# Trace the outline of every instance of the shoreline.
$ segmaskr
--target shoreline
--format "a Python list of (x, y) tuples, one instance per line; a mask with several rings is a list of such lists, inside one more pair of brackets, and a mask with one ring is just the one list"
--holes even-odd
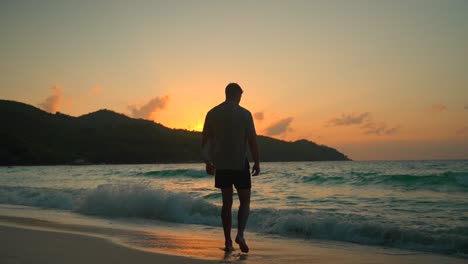
[[(174, 165), (187, 164), (191, 165), (194, 164), (199, 164), (203, 166), (203, 161), (182, 161), (180, 162), (168, 162), (146, 163), (86, 163), (82, 164), (72, 163), (55, 163), (33, 164), (9, 164), (11, 165), (0, 164), (0, 168), (30, 167), (63, 166), (83, 167), (88, 166), (120, 166), (143, 165), (167, 165), (176, 164)], [(451, 162), (468, 161), (468, 159), (462, 158), (457, 159), (402, 159), (400, 160), (396, 159), (368, 160), (355, 160), (351, 159), (345, 160), (307, 160), (279, 161), (275, 160), (271, 161), (261, 161), (261, 163), (298, 163), (309, 162), (313, 163), (320, 162), (381, 162), (429, 162), (436, 161), (447, 162)]]
[(110, 241), (104, 238), (68, 233), (52, 231), (35, 230), (17, 227), (13, 227), (0, 225), (0, 239), (1, 251), (0, 262), (5, 264), (12, 263), (21, 263), (54, 264), (67, 263), (71, 264), (84, 263), (94, 264), (103, 263), (138, 263), (142, 264), (163, 263), (173, 264), (180, 263), (191, 264), (214, 263), (213, 261), (196, 259), (185, 257), (147, 252), (129, 248)]
[(345, 243), (335, 243), (324, 241), (306, 241), (247, 233), (247, 239), (252, 251), (248, 254), (241, 254), (239, 250), (227, 255), (220, 250), (223, 243), (221, 228), (213, 228), (195, 225), (171, 224), (160, 222), (135, 222), (131, 219), (114, 219), (92, 218), (75, 214), (28, 208), (13, 209), (4, 208), (0, 212), (0, 263), (49, 263), (53, 264), (57, 263), (100, 263), (185, 263), (189, 264), (208, 263), (235, 263), (241, 261), (246, 264), (265, 264), (294, 262), (298, 264), (312, 263), (345, 264), (371, 263), (380, 264), (400, 263), (405, 264), (430, 264), (434, 263), (461, 264), (466, 262), (466, 258), (392, 249)]
[[(72, 163), (74, 162), (66, 163), (52, 163), (30, 164), (9, 164), (11, 165), (0, 164), (0, 168), (29, 167), (52, 166), (75, 166), (79, 167), (84, 166), (107, 166), (107, 165), (111, 166), (142, 165), (166, 165), (177, 164), (175, 165), (184, 164), (200, 164), (201, 166), (205, 165), (203, 161), (175, 161), (173, 162), (166, 162), (144, 163)], [(289, 160), (281, 161), (276, 160), (266, 161), (259, 161), (262, 163), (292, 163), (311, 162), (315, 163), (316, 162), (341, 162), (364, 161), (364, 162), (371, 161), (394, 161), (394, 160), (355, 160), (350, 159), (346, 160), (295, 160), (287, 161)], [(419, 160), (422, 161), (432, 161), (430, 160)], [(462, 158), (461, 161), (465, 161)], [(452, 160), (455, 161), (460, 161), (458, 160)], [(395, 160), (396, 162), (400, 160)], [(417, 159), (413, 161), (418, 161)]]

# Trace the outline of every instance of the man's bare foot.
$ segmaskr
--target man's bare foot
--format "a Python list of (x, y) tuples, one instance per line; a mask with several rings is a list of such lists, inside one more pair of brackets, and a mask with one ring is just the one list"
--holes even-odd
[(239, 236), (237, 236), (235, 240), (236, 243), (240, 245), (239, 246), (242, 252), (247, 253), (249, 252), (249, 248), (246, 243), (244, 238)]
[(234, 251), (233, 244), (232, 246), (232, 241), (228, 241), (230, 242), (225, 242), (225, 248), (223, 250), (228, 253), (232, 253), (230, 252)]

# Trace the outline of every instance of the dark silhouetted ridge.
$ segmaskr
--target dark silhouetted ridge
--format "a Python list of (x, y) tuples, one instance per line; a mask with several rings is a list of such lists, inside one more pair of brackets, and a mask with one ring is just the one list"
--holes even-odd
[[(201, 133), (178, 129), (171, 129), (148, 120), (136, 119), (105, 109), (77, 117), (70, 116), (59, 112), (52, 114), (30, 105), (14, 101), (0, 100), (0, 121), (2, 125), (0, 132), (0, 165), (76, 164), (101, 163), (115, 164), (196, 162), (200, 162), (200, 143)], [(260, 136), (259, 141), (262, 161), (307, 161), (330, 160), (349, 160), (345, 155), (331, 148), (305, 140), (287, 142), (267, 137)]]
[(110, 110), (104, 109), (95, 112), (89, 113), (78, 117), (77, 119), (81, 121), (81, 122), (100, 123), (104, 122), (105, 123), (128, 123), (134, 120), (130, 118), (123, 114), (120, 114)]

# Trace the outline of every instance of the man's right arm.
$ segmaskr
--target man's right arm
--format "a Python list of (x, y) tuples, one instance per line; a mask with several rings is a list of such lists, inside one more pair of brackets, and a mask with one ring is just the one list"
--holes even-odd
[(259, 156), (258, 144), (257, 142), (256, 135), (254, 134), (252, 134), (248, 136), (248, 141), (253, 160), (254, 160), (254, 165), (252, 169), (252, 175), (255, 176), (259, 175), (260, 171)]
[(255, 176), (259, 175), (260, 171), (259, 151), (256, 134), (255, 127), (252, 116), (250, 112), (248, 112), (247, 119), (247, 128), (246, 130), (247, 140), (249, 144), (250, 150), (252, 157), (254, 160), (254, 165), (252, 169), (252, 175)]

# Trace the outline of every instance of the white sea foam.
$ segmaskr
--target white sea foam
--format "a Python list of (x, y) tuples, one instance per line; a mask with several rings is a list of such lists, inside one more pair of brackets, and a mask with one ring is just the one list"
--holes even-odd
[[(129, 217), (161, 220), (171, 222), (220, 226), (219, 207), (210, 203), (202, 198), (193, 197), (186, 193), (173, 192), (162, 189), (151, 189), (141, 184), (119, 185), (105, 184), (93, 189), (59, 189), (10, 186), (0, 186), (0, 203), (23, 205), (74, 211), (82, 214), (111, 217)], [(468, 254), (468, 228), (454, 228), (443, 233), (424, 229), (417, 229), (400, 226), (396, 223), (380, 219), (352, 214), (346, 214), (319, 212), (310, 212), (298, 209), (297, 210), (265, 208), (252, 210), (249, 225), (249, 230), (257, 232), (310, 239), (321, 239), (352, 242), (373, 245), (382, 245), (400, 248), (451, 254), (461, 253)]]

